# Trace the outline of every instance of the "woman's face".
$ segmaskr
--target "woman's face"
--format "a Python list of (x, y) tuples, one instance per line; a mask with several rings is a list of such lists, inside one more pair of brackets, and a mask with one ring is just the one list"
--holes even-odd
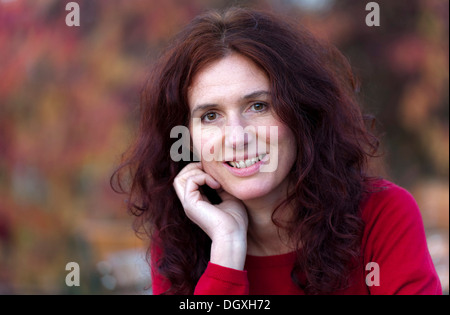
[(296, 159), (296, 144), (291, 130), (277, 119), (271, 104), (270, 87), (267, 75), (249, 59), (241, 55), (234, 53), (206, 67), (195, 76), (188, 92), (188, 100), (191, 114), (190, 129), (194, 147), (194, 151), (200, 158), (205, 172), (209, 174), (219, 182), (224, 190), (243, 201), (258, 198), (272, 194), (284, 193), (287, 188), (288, 180), (288, 175)]

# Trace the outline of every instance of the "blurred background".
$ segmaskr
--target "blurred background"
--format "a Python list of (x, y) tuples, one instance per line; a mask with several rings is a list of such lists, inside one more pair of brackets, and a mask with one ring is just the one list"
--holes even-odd
[[(151, 294), (149, 269), (144, 259), (147, 242), (136, 237), (131, 227), (132, 219), (126, 211), (123, 195), (117, 195), (110, 189), (109, 178), (136, 131), (139, 91), (147, 75), (149, 64), (174, 34), (196, 15), (209, 8), (222, 8), (235, 4), (270, 10), (293, 17), (308, 27), (315, 35), (336, 45), (348, 58), (362, 83), (361, 94), (364, 110), (376, 116), (382, 134), (384, 157), (377, 166), (385, 177), (408, 189), (415, 197), (422, 211), (429, 247), (445, 293), (449, 290), (449, 51), (449, 2), (445, 0), (376, 0), (380, 7), (380, 27), (368, 27), (365, 22), (367, 0), (281, 0), (277, 1), (173, 0), (158, 1), (154, 0), (80, 0), (80, 26), (66, 26), (66, 0), (0, 0), (0, 294)], [(65, 280), (69, 272), (65, 269), (68, 262), (77, 262), (80, 268), (80, 286), (67, 286)]]

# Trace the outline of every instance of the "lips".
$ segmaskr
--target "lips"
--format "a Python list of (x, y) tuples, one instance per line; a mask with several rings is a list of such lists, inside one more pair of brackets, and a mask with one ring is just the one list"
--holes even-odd
[(262, 154), (250, 159), (239, 161), (232, 161), (226, 162), (232, 167), (240, 169), (249, 167), (262, 160), (263, 160), (266, 155), (267, 154)]
[[(269, 159), (269, 154), (262, 154), (254, 158), (241, 161), (233, 161), (223, 162), (223, 164), (228, 171), (235, 176), (240, 177), (248, 177), (258, 173), (260, 169), (261, 165), (267, 163)], [(249, 165), (251, 166), (247, 166), (247, 162)]]

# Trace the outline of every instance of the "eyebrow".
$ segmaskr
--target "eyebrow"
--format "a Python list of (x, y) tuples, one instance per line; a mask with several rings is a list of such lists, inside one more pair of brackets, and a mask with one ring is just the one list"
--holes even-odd
[[(270, 95), (270, 92), (269, 92), (265, 90), (258, 90), (241, 97), (241, 100), (247, 100)], [(206, 104), (197, 105), (192, 112), (191, 115), (193, 115), (197, 112), (200, 111), (204, 111), (214, 107), (217, 107), (218, 105), (219, 104), (208, 103)]]

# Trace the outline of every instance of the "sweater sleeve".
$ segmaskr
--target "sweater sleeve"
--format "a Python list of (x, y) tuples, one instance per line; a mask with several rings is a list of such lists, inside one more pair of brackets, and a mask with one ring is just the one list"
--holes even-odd
[[(194, 295), (246, 295), (249, 291), (249, 286), (247, 274), (248, 272), (229, 268), (209, 262), (205, 271), (199, 280), (195, 288)], [(152, 291), (155, 296), (163, 293), (170, 289), (170, 282), (157, 271), (157, 262), (162, 254), (160, 248), (154, 244), (151, 248), (151, 265), (152, 287)]]
[(248, 272), (229, 268), (209, 262), (207, 268), (197, 284), (194, 294), (197, 295), (247, 295), (249, 292), (249, 286), (247, 274)]
[(428, 250), (424, 227), (420, 211), (416, 202), (409, 192), (387, 181), (387, 189), (373, 195), (363, 214), (366, 224), (363, 242), (365, 245), (363, 254), (366, 266), (369, 262), (376, 263), (377, 269), (368, 269), (378, 273), (376, 282), (365, 281), (371, 294), (383, 294), (387, 295), (398, 294), (408, 295), (425, 294), (442, 294), (442, 288), (432, 260)]

